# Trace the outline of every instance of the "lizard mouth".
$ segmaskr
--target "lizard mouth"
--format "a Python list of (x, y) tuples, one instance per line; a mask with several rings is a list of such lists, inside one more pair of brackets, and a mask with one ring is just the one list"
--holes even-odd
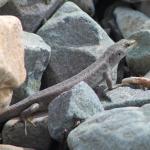
[(133, 47), (137, 45), (137, 41), (133, 39), (132, 39), (130, 40), (129, 41), (129, 42), (125, 44), (125, 47)]
[(137, 40), (133, 39), (131, 39), (130, 42), (130, 47), (134, 47), (138, 45), (138, 44)]

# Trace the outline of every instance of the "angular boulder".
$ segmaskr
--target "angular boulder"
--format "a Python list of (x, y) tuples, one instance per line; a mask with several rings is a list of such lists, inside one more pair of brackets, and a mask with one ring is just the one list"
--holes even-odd
[(75, 85), (72, 89), (68, 91), (63, 93), (54, 99), (49, 105), (49, 114), (48, 112), (49, 117), (48, 122), (48, 126), (49, 132), (52, 138), (56, 139), (54, 140), (62, 141), (63, 139), (64, 134), (64, 130), (67, 130), (68, 132), (73, 129), (78, 121), (83, 121), (88, 118), (99, 112), (103, 111), (104, 110), (99, 99), (93, 90), (84, 82), (80, 82), (79, 84)]
[(116, 19), (117, 24), (124, 38), (127, 38), (134, 34), (135, 32), (139, 32), (141, 30), (146, 29), (150, 29), (150, 25), (149, 28), (147, 24), (150, 24), (149, 17), (137, 10), (134, 10), (130, 8), (126, 7), (117, 7), (114, 11), (114, 15)]
[(0, 68), (0, 111), (3, 111), (9, 104), (11, 100), (12, 95), (13, 91), (12, 93), (13, 88), (19, 87), (25, 80), (26, 76), (26, 72), (24, 62), (24, 50), (22, 42), (22, 27), (20, 22), (19, 19), (13, 16), (0, 16), (0, 61), (1, 59)]
[(70, 150), (124, 150), (140, 150), (144, 149), (145, 150), (149, 150), (150, 146), (150, 113), (150, 105), (146, 105), (141, 108), (135, 107), (131, 107), (114, 109), (107, 111), (101, 112), (90, 118), (73, 130), (72, 130), (67, 139), (69, 147)]
[(90, 17), (78, 7), (78, 6), (71, 2), (66, 2), (53, 16), (52, 18), (48, 20), (46, 24), (39, 29), (37, 33), (51, 46), (52, 50), (51, 60), (50, 61), (44, 77), (48, 87), (49, 85), (55, 84), (71, 77), (87, 67), (104, 53), (106, 49), (114, 43), (109, 37), (103, 29)]
[(63, 0), (49, 0), (49, 2), (47, 5), (46, 0), (11, 0), (11, 1), (9, 0), (6, 4), (1, 7), (0, 11), (0, 15), (12, 15), (16, 16), (21, 20), (23, 27), (23, 28), (25, 31), (34, 32), (37, 30), (44, 20), (48, 19), (63, 2)]
[(27, 77), (25, 83), (18, 88), (14, 90), (13, 99), (13, 103), (17, 102), (22, 99), (31, 95), (40, 90), (41, 82), (41, 80), (43, 73), (45, 70), (49, 62), (51, 51), (51, 50), (50, 46), (45, 43), (41, 37), (35, 34), (27, 32), (24, 32), (23, 35), (23, 43), (25, 51), (25, 66), (27, 73)]

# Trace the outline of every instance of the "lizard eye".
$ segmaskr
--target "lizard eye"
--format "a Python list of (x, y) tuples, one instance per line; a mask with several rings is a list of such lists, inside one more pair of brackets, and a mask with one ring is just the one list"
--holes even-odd
[(129, 43), (125, 43), (125, 47), (128, 47), (132, 44)]
[(119, 57), (121, 54), (119, 51), (118, 53)]

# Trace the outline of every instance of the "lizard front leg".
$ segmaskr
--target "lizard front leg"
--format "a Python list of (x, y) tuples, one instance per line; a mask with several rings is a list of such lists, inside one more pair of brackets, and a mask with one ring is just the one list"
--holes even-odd
[(108, 90), (112, 90), (113, 88), (112, 80), (111, 75), (112, 74), (108, 71), (104, 72), (103, 73), (103, 78), (106, 82), (107, 86), (103, 85), (99, 85), (96, 87), (94, 89), (99, 98), (103, 98), (109, 100), (107, 101), (111, 101), (111, 100), (106, 94), (106, 93)]
[(107, 86), (107, 90), (112, 90), (113, 89), (112, 78), (110, 73), (108, 72), (104, 72), (103, 75), (104, 80), (105, 79)]
[(35, 103), (33, 104), (22, 112), (20, 115), (20, 119), (23, 123), (24, 121), (25, 134), (27, 137), (27, 122), (31, 123), (34, 127), (35, 126), (30, 119), (31, 115), (38, 111), (40, 107), (41, 106), (37, 103)]

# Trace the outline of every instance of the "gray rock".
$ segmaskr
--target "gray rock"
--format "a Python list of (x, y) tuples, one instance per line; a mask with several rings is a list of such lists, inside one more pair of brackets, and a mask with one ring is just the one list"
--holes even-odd
[(17, 16), (21, 20), (23, 27), (25, 31), (35, 32), (39, 27), (44, 20), (49, 18), (54, 12), (63, 2), (63, 0), (50, 0), (50, 2), (49, 4), (45, 4), (44, 0), (11, 0), (2, 7), (1, 6), (0, 13), (2, 15), (13, 15)]
[(114, 15), (116, 19), (116, 21), (121, 32), (125, 38), (127, 38), (134, 34), (135, 32), (145, 29), (150, 29), (150, 18), (139, 11), (134, 10), (126, 7), (117, 7), (114, 12)]
[(80, 120), (84, 120), (90, 117), (99, 112), (103, 111), (103, 108), (101, 104), (99, 99), (92, 89), (84, 82), (80, 82), (79, 84), (75, 85), (72, 89), (68, 91), (63, 93), (52, 101), (49, 105), (49, 111), (48, 116), (49, 114), (48, 125), (49, 132), (51, 136), (53, 139), (60, 141), (63, 139), (64, 130), (66, 129), (69, 131), (74, 128), (77, 121)]
[(126, 60), (129, 67), (132, 71), (133, 72), (138, 75), (145, 75), (150, 69), (150, 41), (149, 43), (150, 39), (150, 30), (142, 30), (136, 33), (129, 37), (132, 39), (135, 39), (137, 42), (137, 46), (135, 46), (135, 48), (131, 50), (127, 53)]
[(148, 0), (122, 0), (122, 1), (130, 3), (134, 3), (143, 2), (150, 1)]
[(138, 9), (145, 14), (150, 17), (150, 8), (149, 10), (150, 6), (150, 1), (148, 0), (149, 1), (142, 2), (139, 7)]
[(150, 71), (148, 71), (145, 75), (144, 77), (149, 78), (150, 78)]
[(29, 147), (34, 148), (40, 150), (49, 150), (51, 143), (51, 139), (49, 135), (47, 124), (48, 120), (48, 116), (44, 114), (42, 115), (34, 116), (32, 119), (32, 123), (34, 124), (28, 123), (27, 124), (27, 135), (25, 135), (25, 130), (24, 123), (19, 121), (19, 119), (17, 118), (9, 120), (4, 126), (3, 131), (2, 129), (2, 134), (3, 142), (4, 144), (8, 144), (15, 145), (23, 147)]
[(0, 0), (0, 7), (4, 6), (8, 1), (9, 0)]
[(69, 0), (71, 1), (78, 5), (82, 10), (86, 12), (91, 16), (93, 16), (95, 14), (95, 10), (94, 1), (92, 0)]
[(39, 91), (41, 83), (41, 79), (42, 75), (48, 64), (50, 56), (51, 50), (51, 48), (45, 43), (41, 37), (37, 35), (32, 33), (24, 32), (23, 37), (23, 42), (25, 50), (25, 67), (27, 71), (27, 76), (26, 80), (24, 84), (18, 88), (14, 90), (13, 101), (13, 103), (24, 98), (33, 94), (38, 91)]
[(124, 150), (149, 150), (150, 146), (150, 113), (150, 105), (148, 105), (141, 108), (132, 107), (124, 108), (113, 109), (113, 110), (101, 112), (90, 118), (73, 130), (72, 130), (67, 139), (69, 147), (70, 150)]
[(136, 106), (141, 106), (145, 104), (146, 103), (150, 103), (150, 90), (136, 89), (135, 89), (128, 87), (120, 87), (118, 88), (117, 88), (111, 91), (107, 92), (107, 94), (106, 94), (111, 100), (111, 102), (105, 102), (103, 101), (102, 103), (105, 109), (110, 109), (118, 107)]
[(82, 70), (84, 69), (97, 59), (97, 58), (101, 56), (106, 49), (108, 47), (114, 43), (108, 36), (104, 30), (91, 18), (72, 2), (66, 2), (53, 16), (52, 18), (47, 21), (47, 22), (37, 33), (51, 46), (52, 50), (52, 56), (47, 71), (48, 76), (49, 75), (50, 79), (45, 81), (48, 83), (48, 86), (62, 81), (78, 73)]
[(129, 51), (126, 58), (128, 66), (134, 74), (140, 75), (144, 75), (146, 73), (150, 70), (150, 46), (149, 42), (150, 36), (150, 18), (147, 16), (138, 11), (133, 10), (129, 8), (121, 7), (119, 7), (115, 9), (114, 14), (116, 17), (117, 22), (120, 30), (125, 38), (129, 38), (134, 39), (137, 41), (137, 45), (134, 49)]

